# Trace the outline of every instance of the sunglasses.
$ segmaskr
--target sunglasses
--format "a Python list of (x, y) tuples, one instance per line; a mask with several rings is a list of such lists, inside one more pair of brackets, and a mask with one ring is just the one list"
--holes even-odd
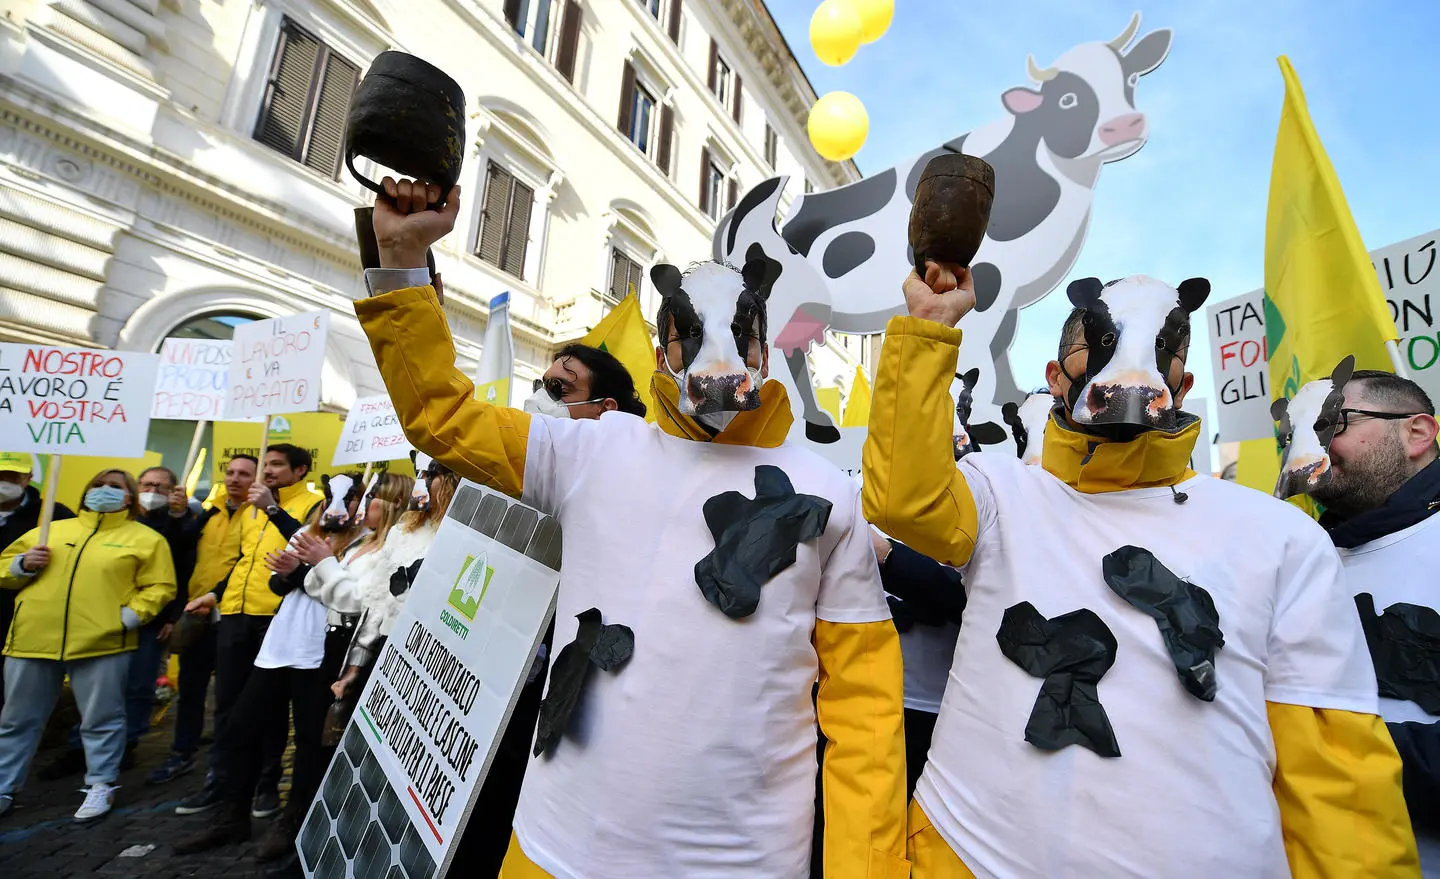
[(558, 378), (551, 377), (549, 378), (535, 380), (533, 389), (538, 390), (543, 387), (549, 397), (556, 403), (567, 406), (575, 406), (603, 402), (605, 398), (600, 398), (569, 402), (562, 400), (565, 390), (561, 382)]

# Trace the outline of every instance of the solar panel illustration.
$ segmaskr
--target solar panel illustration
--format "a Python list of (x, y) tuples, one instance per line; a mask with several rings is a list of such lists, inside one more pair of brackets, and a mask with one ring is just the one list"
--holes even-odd
[[(321, 788), (302, 825), (297, 846), (305, 873), (318, 879), (432, 879), (440, 870), (419, 834), (426, 828), (414, 826), (399, 797), (406, 794), (392, 786), (359, 726), (359, 711), (353, 716), (323, 780)], [(560, 565), (561, 535), (557, 521), (498, 493), (466, 482), (459, 488), (446, 515), (557, 571)]]

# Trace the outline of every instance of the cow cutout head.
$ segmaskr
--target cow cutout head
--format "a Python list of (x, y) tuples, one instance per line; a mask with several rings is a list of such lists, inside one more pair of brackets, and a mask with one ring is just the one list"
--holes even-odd
[(722, 430), (734, 413), (760, 407), (760, 387), (768, 375), (767, 301), (781, 265), (768, 257), (758, 245), (753, 247), (742, 270), (714, 261), (699, 263), (683, 274), (674, 265), (658, 264), (651, 271), (651, 278), (662, 299), (656, 320), (661, 344), (657, 349), (657, 369), (675, 379), (679, 388), (679, 412), (696, 417), (714, 428)]
[(340, 532), (354, 526), (363, 519), (363, 512), (358, 509), (365, 490), (361, 474), (339, 474), (334, 476), (324, 475), (321, 479), (324, 490), (325, 504), (319, 519), (319, 526), (322, 531), (332, 533)]
[(962, 374), (957, 372), (954, 377), (962, 383), (956, 394), (956, 432), (952, 437), (956, 462), (968, 454), (979, 451), (981, 445), (994, 445), (1003, 442), (1006, 437), (1004, 429), (990, 421), (972, 425), (970, 421), (974, 403), (973, 392), (979, 380), (979, 368), (973, 368)]
[(1042, 462), (1045, 432), (1056, 403), (1055, 397), (1045, 388), (1031, 393), (1019, 406), (1013, 402), (1007, 402), (1002, 407), (1002, 417), (1009, 427), (1016, 446), (1017, 457), (1026, 465), (1038, 465)]
[[(1062, 54), (1051, 67), (1038, 68), (1032, 55), (1027, 61), (1027, 72), (1039, 88), (1021, 87), (1010, 88), (1002, 96), (1002, 104), (1016, 118), (1016, 126), (1035, 130), (1052, 153), (1066, 159), (1092, 158), (1111, 163), (1135, 154), (1148, 140), (1147, 118), (1135, 109), (1134, 94), (1140, 78), (1158, 67), (1167, 55), (1172, 41), (1169, 29), (1154, 30), (1130, 46), (1140, 25), (1140, 13), (1135, 13), (1124, 31), (1111, 41), (1081, 44)], [(1096, 87), (1115, 82), (1115, 88)]]
[[(1137, 275), (1104, 284), (1094, 277), (1073, 281), (1066, 290), (1073, 305), (1082, 311), (1083, 339), (1062, 339), (1058, 367), (1070, 383), (1066, 403), (1076, 424), (1109, 430), (1128, 424), (1129, 428), (1173, 430), (1178, 426), (1179, 397), (1183, 396), (1184, 379), (1172, 387), (1167, 381), (1177, 359), (1182, 369), (1190, 339), (1189, 317), (1207, 298), (1211, 287), (1207, 279), (1193, 278), (1182, 282), (1178, 290), (1147, 276)], [(1083, 375), (1071, 375), (1065, 362), (1083, 349), (1087, 359)]]
[(410, 510), (423, 512), (429, 510), (429, 482), (427, 477), (432, 458), (424, 453), (411, 449), (410, 457), (416, 473), (416, 479), (411, 494), (409, 505)]
[(1334, 437), (1344, 402), (1344, 387), (1354, 372), (1355, 358), (1350, 355), (1340, 362), (1329, 377), (1308, 382), (1291, 399), (1281, 398), (1272, 402), (1271, 415), (1278, 424), (1278, 441), (1283, 450), (1280, 474), (1273, 495), (1281, 499), (1312, 492), (1329, 482), (1332, 472), (1329, 447)]

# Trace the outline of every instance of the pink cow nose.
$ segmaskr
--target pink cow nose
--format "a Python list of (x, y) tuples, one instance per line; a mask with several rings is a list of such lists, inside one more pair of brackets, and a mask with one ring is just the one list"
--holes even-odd
[(1131, 113), (1116, 117), (1103, 124), (1099, 130), (1100, 141), (1107, 146), (1111, 146), (1139, 138), (1144, 131), (1145, 119), (1143, 113)]

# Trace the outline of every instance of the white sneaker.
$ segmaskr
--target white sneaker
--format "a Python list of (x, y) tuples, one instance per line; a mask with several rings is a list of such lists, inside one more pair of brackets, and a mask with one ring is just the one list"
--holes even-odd
[(86, 795), (84, 802), (74, 815), (74, 819), (79, 822), (87, 822), (96, 820), (105, 816), (111, 810), (117, 786), (98, 783), (82, 790)]

